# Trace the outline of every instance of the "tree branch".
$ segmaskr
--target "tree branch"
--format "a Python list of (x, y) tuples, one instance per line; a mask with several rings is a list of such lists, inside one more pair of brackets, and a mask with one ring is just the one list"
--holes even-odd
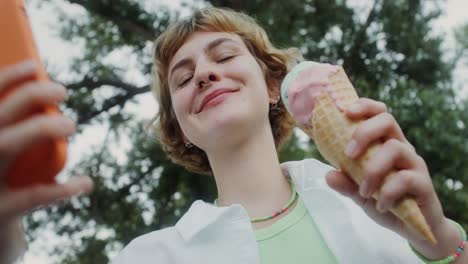
[(370, 25), (374, 20), (376, 15), (377, 10), (377, 6), (382, 2), (378, 0), (375, 0), (373, 5), (369, 13), (365, 22), (360, 28), (358, 32), (356, 32), (352, 45), (348, 53), (347, 59), (344, 60), (344, 64), (343, 67), (350, 73), (352, 72), (351, 65), (353, 64), (353, 60), (359, 58), (359, 51), (360, 51), (362, 47), (362, 43), (363, 43), (366, 36), (366, 32)]
[(127, 184), (119, 189), (117, 192), (118, 192), (118, 196), (123, 197), (130, 195), (130, 189), (131, 187), (139, 184), (144, 178), (148, 176), (149, 173), (153, 171), (158, 167), (161, 166), (158, 164), (157, 166), (156, 163), (152, 163), (150, 167), (149, 165), (148, 171), (147, 173), (143, 173), (139, 175), (135, 178), (128, 184)]
[(107, 111), (117, 105), (123, 107), (127, 101), (134, 97), (136, 95), (143, 93), (149, 92), (150, 90), (149, 85), (147, 85), (142, 87), (129, 90), (124, 94), (119, 94), (112, 97), (106, 100), (103, 104), (101, 108), (102, 109), (87, 112), (83, 115), (79, 116), (77, 123), (79, 124), (83, 124), (88, 122), (93, 118), (102, 113)]
[(249, 4), (249, 1), (243, 0), (211, 0), (210, 2), (214, 5), (212, 6), (223, 7), (228, 7), (235, 10), (239, 11), (240, 10), (244, 10), (246, 9), (246, 5)]
[(124, 82), (120, 80), (110, 79), (100, 79), (94, 80), (96, 79), (92, 78), (86, 76), (84, 79), (76, 83), (66, 84), (64, 84), (67, 88), (72, 90), (76, 90), (83, 87), (87, 87), (89, 91), (91, 91), (102, 86), (107, 85), (122, 89), (129, 92), (134, 90), (138, 90), (146, 87), (147, 86), (140, 87), (140, 88), (128, 83)]
[[(67, 0), (71, 3), (80, 5), (91, 13), (93, 13), (105, 19), (114, 23), (118, 27), (121, 32), (129, 32), (139, 36), (145, 39), (150, 41), (154, 40), (155, 36), (155, 32), (152, 27), (152, 25), (147, 25), (141, 19), (140, 21), (136, 18), (132, 19), (127, 16), (121, 15), (118, 11), (113, 5), (113, 1), (105, 1), (83, 0)], [(140, 14), (144, 13), (144, 10), (138, 9)]]
[(146, 85), (141, 87), (138, 87), (122, 81), (118, 80), (103, 79), (95, 80), (86, 77), (81, 81), (76, 83), (65, 85), (67, 88), (74, 90), (78, 89), (82, 87), (87, 87), (90, 91), (100, 87), (104, 85), (107, 85), (122, 89), (123, 93), (118, 94), (104, 101), (103, 105), (99, 110), (89, 111), (84, 113), (78, 117), (77, 123), (80, 125), (89, 122), (93, 118), (102, 113), (107, 111), (115, 106), (119, 106), (123, 107), (128, 100), (139, 94), (145, 93), (150, 91), (150, 85)]
[(127, 31), (132, 32), (142, 37), (146, 40), (148, 41), (152, 41), (154, 40), (156, 36), (154, 31), (147, 28), (145, 28), (127, 19), (121, 19), (109, 16), (109, 17), (102, 16), (108, 19), (114, 23), (123, 31)]

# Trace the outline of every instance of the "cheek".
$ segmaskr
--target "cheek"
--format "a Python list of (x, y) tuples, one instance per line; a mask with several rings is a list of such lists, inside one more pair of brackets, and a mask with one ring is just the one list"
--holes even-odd
[(179, 123), (183, 123), (184, 120), (187, 112), (188, 111), (187, 106), (189, 105), (188, 98), (189, 97), (185, 96), (182, 92), (179, 94), (178, 94), (172, 98), (172, 105), (176, 116), (179, 121)]
[(255, 59), (252, 57), (245, 60), (239, 60), (232, 64), (227, 74), (232, 74), (236, 76), (232, 76), (237, 79), (247, 86), (254, 86), (255, 88), (266, 87), (264, 74), (260, 66)]
[(188, 118), (186, 112), (184, 112), (183, 105), (184, 105), (182, 101), (177, 98), (178, 99), (173, 99), (172, 102), (173, 111), (175, 115), (176, 121), (179, 125), (180, 129), (181, 129), (183, 134), (186, 135), (187, 133), (188, 126), (188, 122), (187, 120)]
[(257, 96), (257, 100), (261, 100), (266, 102), (264, 103), (268, 103), (268, 86), (263, 72), (258, 64), (254, 64), (256, 65), (250, 67), (250, 70), (245, 73), (245, 79), (246, 79), (248, 83), (248, 87), (253, 90), (253, 91)]

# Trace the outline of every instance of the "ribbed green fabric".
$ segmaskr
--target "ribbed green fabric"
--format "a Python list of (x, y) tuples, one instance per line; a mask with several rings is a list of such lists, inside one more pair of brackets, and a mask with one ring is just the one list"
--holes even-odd
[(261, 263), (266, 264), (293, 263), (297, 264), (308, 263), (334, 264), (337, 263), (335, 258), (324, 241), (315, 224), (312, 218), (305, 207), (300, 197), (298, 197), (298, 202), (292, 211), (287, 215), (272, 225), (268, 227), (255, 230), (255, 235), (260, 251)]

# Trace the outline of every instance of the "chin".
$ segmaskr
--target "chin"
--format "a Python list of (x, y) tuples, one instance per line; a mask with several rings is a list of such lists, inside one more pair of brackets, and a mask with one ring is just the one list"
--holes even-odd
[(238, 111), (234, 112), (234, 111), (222, 111), (214, 114), (212, 119), (208, 123), (206, 127), (212, 131), (215, 130), (223, 133), (224, 134), (229, 132), (233, 132), (237, 131), (246, 127), (248, 122), (248, 116)]
[(216, 110), (209, 113), (204, 113), (206, 118), (201, 124), (206, 135), (207, 135), (206, 142), (212, 142), (216, 144), (223, 143), (228, 143), (225, 141), (233, 139), (240, 136), (242, 137), (243, 132), (247, 132), (251, 126), (253, 120), (249, 120), (253, 116), (248, 114), (248, 111), (242, 111), (228, 107), (223, 107), (223, 109), (209, 109), (211, 110)]

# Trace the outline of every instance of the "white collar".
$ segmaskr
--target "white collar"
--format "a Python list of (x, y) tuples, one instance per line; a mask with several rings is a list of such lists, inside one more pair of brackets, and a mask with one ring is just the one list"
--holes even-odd
[[(337, 258), (339, 263), (359, 263), (363, 259), (378, 259), (375, 252), (361, 236), (357, 229), (362, 223), (353, 223), (349, 210), (341, 199), (337, 198), (337, 194), (326, 185), (325, 180), (326, 173), (333, 168), (313, 159), (308, 160), (287, 162), (288, 171), (299, 195), (303, 200), (309, 212), (313, 212), (311, 215), (330, 249)], [(233, 228), (235, 222), (241, 222), (244, 230), (251, 230), (244, 235), (254, 237), (248, 214), (242, 205), (236, 204), (225, 207), (217, 207), (212, 204), (197, 200), (177, 223), (175, 227), (186, 242), (189, 242), (199, 235), (206, 233), (216, 235), (218, 230), (235, 232)]]
[(199, 200), (198, 200), (193, 203), (189, 209), (177, 223), (175, 226), (185, 241), (189, 242), (191, 240), (198, 234), (203, 231), (212, 224), (216, 222), (234, 222), (244, 220), (248, 221), (249, 218), (244, 208), (239, 204), (234, 204), (227, 207), (217, 207), (212, 204)]
[[(197, 200), (192, 204), (188, 210), (176, 224), (175, 226), (181, 235), (186, 241), (190, 241), (195, 236), (216, 221), (231, 221), (248, 220), (249, 216), (243, 206), (239, 204), (233, 204), (229, 206), (221, 207), (214, 206), (213, 204), (205, 202), (201, 200)], [(313, 189), (320, 188), (320, 181), (322, 177), (316, 177), (319, 175), (324, 174), (316, 170), (324, 165), (313, 159), (309, 159), (307, 163), (303, 161), (290, 161), (285, 163), (288, 169), (289, 174), (286, 176), (292, 178), (292, 179), (297, 191), (300, 193)], [(308, 169), (318, 172), (313, 174), (309, 173), (303, 173), (303, 171)], [(315, 168), (307, 168), (308, 164)], [(322, 166), (317, 166), (318, 162)]]

